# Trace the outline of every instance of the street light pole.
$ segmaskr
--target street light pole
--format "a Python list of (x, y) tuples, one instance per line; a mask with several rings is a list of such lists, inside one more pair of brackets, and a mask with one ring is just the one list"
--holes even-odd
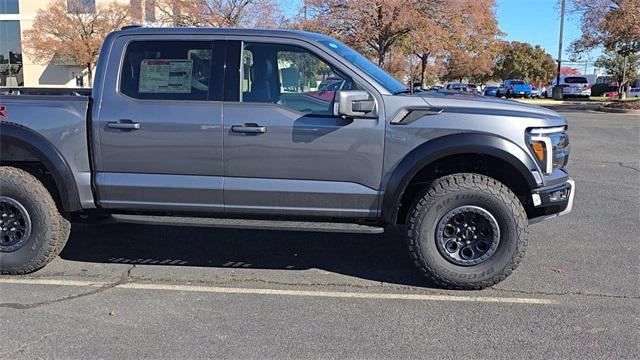
[(565, 0), (562, 0), (561, 5), (560, 31), (559, 36), (558, 64), (557, 69), (556, 85), (553, 88), (552, 93), (554, 99), (562, 100), (563, 96), (562, 92), (562, 88), (560, 85), (560, 76), (562, 56), (563, 46), (563, 32), (565, 12)]

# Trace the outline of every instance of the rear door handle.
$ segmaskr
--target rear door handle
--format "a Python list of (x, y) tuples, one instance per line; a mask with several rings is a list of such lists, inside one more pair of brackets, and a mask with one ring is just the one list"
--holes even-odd
[(251, 134), (266, 133), (268, 129), (264, 126), (260, 126), (256, 124), (246, 124), (242, 125), (235, 125), (231, 126), (231, 130), (232, 132), (241, 133), (253, 133)]
[(141, 124), (127, 119), (122, 119), (115, 122), (108, 122), (107, 125), (108, 128), (126, 130), (137, 130), (141, 128)]

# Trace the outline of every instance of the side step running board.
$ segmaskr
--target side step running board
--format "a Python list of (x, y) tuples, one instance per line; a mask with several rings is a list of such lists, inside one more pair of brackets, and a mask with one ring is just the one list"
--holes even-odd
[(320, 222), (306, 221), (261, 220), (245, 219), (210, 218), (190, 217), (155, 216), (137, 215), (115, 214), (111, 216), (114, 221), (121, 222), (145, 224), (185, 226), (210, 227), (223, 228), (237, 228), (267, 230), (301, 231), (314, 232), (360, 233), (369, 234), (376, 234), (384, 232), (384, 228), (379, 226), (374, 226), (351, 223)]

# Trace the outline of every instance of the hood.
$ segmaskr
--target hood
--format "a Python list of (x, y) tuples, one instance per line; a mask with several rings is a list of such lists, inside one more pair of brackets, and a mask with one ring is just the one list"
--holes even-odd
[(451, 108), (458, 110), (473, 112), (491, 112), (511, 116), (545, 118), (563, 118), (557, 112), (540, 106), (526, 104), (511, 100), (505, 100), (492, 97), (488, 97), (472, 94), (425, 91), (425, 92), (412, 95), (422, 97), (430, 106), (446, 109)]

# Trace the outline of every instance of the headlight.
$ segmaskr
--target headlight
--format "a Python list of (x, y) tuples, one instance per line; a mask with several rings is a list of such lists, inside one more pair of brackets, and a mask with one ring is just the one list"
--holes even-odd
[(562, 168), (567, 165), (570, 150), (569, 143), (569, 139), (564, 127), (556, 127), (554, 128), (540, 128), (530, 129), (527, 135), (527, 141), (531, 151), (538, 163), (540, 167), (545, 174), (550, 174), (556, 169)]

